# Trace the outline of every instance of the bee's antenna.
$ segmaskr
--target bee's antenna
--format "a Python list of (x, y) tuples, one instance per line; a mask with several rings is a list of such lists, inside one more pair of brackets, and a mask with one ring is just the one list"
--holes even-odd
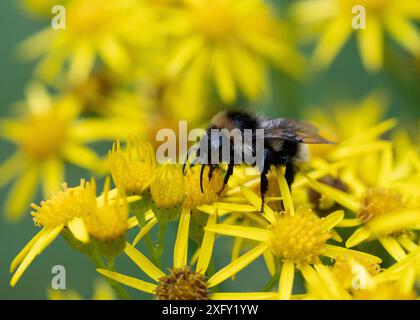
[(203, 176), (204, 172), (205, 164), (202, 164), (200, 172), (200, 185), (201, 193), (204, 193), (203, 188)]

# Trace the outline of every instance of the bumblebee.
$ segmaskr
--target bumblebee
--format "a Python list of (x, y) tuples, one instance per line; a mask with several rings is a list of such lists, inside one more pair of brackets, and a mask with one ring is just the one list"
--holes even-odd
[[(258, 165), (260, 172), (260, 192), (262, 199), (261, 212), (264, 206), (264, 197), (268, 189), (268, 180), (267, 175), (271, 167), (285, 166), (285, 178), (289, 186), (293, 183), (299, 162), (303, 161), (308, 159), (307, 144), (328, 144), (333, 143), (319, 135), (319, 130), (313, 125), (303, 121), (280, 118), (270, 119), (262, 115), (256, 114), (249, 111), (236, 110), (236, 111), (221, 111), (213, 117), (204, 136), (199, 140), (200, 147), (196, 151), (196, 158), (191, 165), (201, 161), (200, 188), (203, 193), (203, 173), (206, 165), (211, 166), (208, 174), (210, 179), (215, 168), (221, 163), (227, 164), (227, 169), (224, 179), (222, 191), (233, 173), (234, 165), (239, 164), (235, 159), (254, 159), (260, 150), (262, 164), (252, 163), (245, 163), (249, 165)], [(227, 147), (229, 154), (228, 158), (222, 156), (223, 146)], [(258, 143), (258, 136), (260, 136), (263, 143)], [(187, 162), (190, 153), (194, 150), (190, 149), (187, 156)]]

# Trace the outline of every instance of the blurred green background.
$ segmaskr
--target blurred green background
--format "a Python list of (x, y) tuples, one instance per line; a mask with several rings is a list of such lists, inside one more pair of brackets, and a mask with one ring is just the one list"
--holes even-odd
[[(277, 73), (272, 73), (272, 96), (261, 105), (255, 106), (256, 109), (265, 111), (268, 115), (298, 117), (303, 108), (314, 105), (329, 105), (342, 100), (358, 101), (375, 89), (385, 91), (391, 99), (390, 115), (395, 115), (405, 123), (414, 123), (420, 118), (420, 78), (419, 69), (414, 69), (404, 62), (411, 58), (399, 48), (387, 45), (387, 64), (384, 70), (374, 75), (366, 73), (361, 65), (354, 41), (351, 41), (329, 69), (307, 83), (291, 82)], [(93, 267), (85, 257), (69, 248), (60, 237), (33, 263), (15, 288), (10, 288), (8, 283), (10, 279), (9, 266), (12, 259), (37, 231), (32, 222), (28, 209), (28, 216), (17, 224), (10, 224), (4, 219), (4, 214), (0, 214), (0, 299), (44, 299), (52, 277), (51, 270), (54, 265), (66, 266), (67, 288), (76, 289), (83, 297), (88, 298), (92, 295), (93, 283), (97, 276)], [(46, 22), (35, 21), (23, 15), (15, 1), (0, 1), (0, 82), (1, 86), (0, 103), (0, 117), (12, 114), (12, 104), (23, 98), (23, 91), (31, 76), (34, 64), (24, 63), (18, 60), (14, 47), (29, 35), (46, 26)], [(261, 278), (270, 280), (263, 263), (259, 260), (240, 273), (238, 279), (239, 287), (228, 282), (222, 285), (221, 289), (228, 291), (237, 290), (260, 290)], [(215, 259), (217, 267), (221, 267), (229, 261), (231, 242), (227, 240), (219, 244)], [(139, 275), (138, 269), (122, 257), (117, 263), (120, 271), (134, 276)], [(69, 185), (77, 183), (81, 177), (86, 177), (87, 173), (77, 168), (68, 167)], [(13, 146), (0, 141), (0, 163), (13, 151)], [(167, 239), (169, 248), (173, 242), (176, 230), (175, 226), (171, 226)], [(9, 185), (0, 190), (0, 205), (4, 202)], [(172, 255), (169, 249), (165, 258), (167, 267), (172, 262)], [(241, 279), (247, 279), (247, 287), (241, 285)], [(276, 1), (280, 8), (287, 1)], [(145, 297), (137, 292), (133, 295), (138, 298)], [(36, 201), (41, 200), (39, 192)]]

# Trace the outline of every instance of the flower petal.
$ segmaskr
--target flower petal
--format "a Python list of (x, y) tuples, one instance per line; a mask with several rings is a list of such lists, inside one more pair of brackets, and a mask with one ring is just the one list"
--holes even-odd
[(12, 220), (16, 220), (20, 218), (25, 210), (26, 206), (30, 207), (29, 206), (30, 201), (34, 194), (36, 190), (39, 174), (39, 167), (35, 165), (30, 165), (17, 179), (14, 183), (8, 196), (6, 202), (5, 212), (8, 219)]
[[(159, 220), (155, 217), (154, 217), (149, 221), (142, 227), (141, 227), (139, 232), (136, 236), (133, 242), (133, 246), (137, 246), (136, 245), (154, 226), (158, 224)], [(138, 222), (138, 221), (136, 218), (135, 220)]]
[(289, 211), (289, 212), (292, 217), (295, 213), (292, 196), (291, 195), (290, 189), (284, 176), (284, 175), (279, 168), (276, 172), (279, 184), (280, 190), (281, 195), (283, 200), (282, 200), (285, 210)]
[(22, 166), (22, 155), (20, 152), (16, 152), (15, 154), (10, 157), (0, 165), (0, 188), (7, 184), (7, 183), (17, 175)]
[(115, 272), (110, 271), (105, 269), (97, 269), (97, 273), (98, 272), (106, 277), (116, 281), (125, 285), (136, 289), (147, 293), (153, 294), (155, 293), (156, 285), (151, 283), (147, 282), (128, 276)]
[(215, 224), (210, 226), (206, 226), (205, 229), (207, 231), (230, 236), (236, 237), (240, 237), (244, 238), (264, 242), (269, 240), (270, 232), (261, 228), (249, 227), (231, 225), (221, 224)]
[(323, 219), (322, 226), (323, 230), (326, 231), (330, 230), (332, 229), (342, 221), (344, 216), (344, 211), (342, 210), (338, 210), (334, 212), (333, 212)]
[(267, 249), (264, 253), (263, 255), (265, 263), (270, 274), (273, 277), (276, 272), (276, 266), (273, 254), (270, 249)]
[(10, 273), (13, 273), (16, 268), (22, 261), (33, 246), (38, 240), (47, 230), (44, 228), (36, 234), (26, 245), (18, 254), (13, 260), (10, 266)]
[(211, 294), (210, 299), (213, 300), (274, 300), (278, 299), (278, 293), (272, 292), (225, 292), (223, 293), (215, 293)]
[(342, 191), (323, 183), (318, 182), (307, 177), (309, 181), (311, 187), (320, 193), (325, 195), (334, 200), (338, 203), (352, 211), (356, 213), (360, 211), (360, 205), (356, 198)]
[(292, 262), (287, 262), (287, 261), (283, 263), (283, 264), (279, 280), (279, 293), (280, 299), (284, 300), (288, 300), (291, 298), (293, 286), (294, 278), (294, 263)]
[(388, 236), (390, 237), (382, 237), (378, 239), (386, 250), (396, 261), (400, 261), (406, 257), (406, 254), (404, 250), (398, 242), (397, 240), (392, 237)]
[(267, 243), (262, 243), (241, 256), (237, 259), (226, 266), (215, 274), (209, 279), (207, 283), (209, 288), (213, 287), (224, 281), (226, 279), (237, 273), (244, 268), (253, 261), (263, 254), (263, 253), (268, 247)]
[(368, 259), (373, 261), (378, 264), (382, 262), (382, 261), (379, 257), (363, 252), (337, 246), (328, 244), (326, 244), (326, 251), (323, 255), (328, 257), (335, 258), (338, 256), (344, 255), (348, 255), (356, 257), (365, 257)]
[(159, 279), (165, 276), (165, 273), (163, 272), (158, 268), (148, 259), (142, 253), (132, 246), (127, 242), (124, 251), (138, 267), (142, 270), (151, 278), (157, 282), (159, 282)]
[(189, 230), (190, 216), (191, 214), (189, 209), (184, 208), (182, 211), (178, 227), (178, 230), (174, 250), (174, 268), (183, 268), (187, 265), (188, 247), (188, 240)]
[(10, 284), (13, 288), (17, 282), (29, 266), (37, 256), (51, 244), (60, 233), (64, 225), (51, 229), (43, 229), (45, 230), (39, 238), (34, 242), (32, 246), (29, 250), (14, 274), (13, 275), (10, 281)]
[(62, 183), (64, 182), (64, 163), (60, 159), (56, 158), (52, 158), (45, 163), (42, 169), (42, 173), (43, 177), (42, 181), (44, 196), (48, 197), (54, 192), (59, 191)]
[(345, 246), (346, 245), (347, 248), (350, 248), (355, 246), (366, 240), (368, 240), (372, 235), (369, 229), (363, 226), (359, 228), (347, 239)]
[(76, 239), (83, 243), (88, 243), (89, 241), (89, 234), (87, 230), (86, 226), (82, 219), (75, 217), (77, 218), (75, 218), (68, 222), (68, 227), (71, 232)]
[(379, 70), (382, 66), (383, 60), (383, 37), (381, 28), (379, 20), (378, 22), (378, 17), (373, 14), (369, 16), (368, 25), (366, 29), (362, 30), (358, 30), (357, 37), (359, 49), (362, 59), (363, 63), (367, 70), (374, 72)]
[[(213, 249), (215, 238), (215, 234), (206, 230), (203, 238), (199, 256), (197, 264), (196, 271), (203, 274), (206, 272), (212, 256)], [(217, 211), (216, 214), (210, 215), (207, 222), (207, 227), (215, 225), (217, 221)]]
[[(243, 194), (247, 200), (258, 210), (262, 209), (261, 208), (261, 202), (262, 202), (261, 198), (256, 195), (253, 191), (242, 185), (241, 184), (240, 188)], [(274, 211), (268, 206), (265, 203), (264, 207), (264, 211), (262, 214), (270, 223), (274, 224), (276, 220)]]

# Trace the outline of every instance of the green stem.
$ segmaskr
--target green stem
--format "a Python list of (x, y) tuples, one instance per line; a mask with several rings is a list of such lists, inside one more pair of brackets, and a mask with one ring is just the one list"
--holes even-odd
[[(95, 244), (90, 252), (89, 251), (89, 256), (95, 264), (96, 268), (100, 268), (105, 269), (112, 271), (114, 270), (113, 263), (114, 262), (110, 262), (111, 268), (107, 267), (103, 261), (100, 255), (96, 246)], [(119, 297), (120, 299), (127, 300), (131, 300), (131, 298), (129, 294), (123, 289), (119, 283), (109, 278), (104, 276), (105, 279), (113, 289)]]
[(278, 283), (280, 274), (279, 272), (276, 272), (272, 277), (265, 285), (262, 290), (262, 291), (267, 292), (271, 291), (276, 284)]
[(158, 236), (157, 243), (157, 247), (155, 247), (155, 253), (158, 267), (161, 268), (162, 264), (162, 258), (164, 250), (165, 244), (165, 235), (168, 223), (166, 222), (168, 221), (160, 221), (159, 226)]
[[(216, 270), (213, 257), (211, 257), (207, 270), (207, 274), (209, 278), (216, 273)], [(217, 285), (212, 288), (212, 292), (218, 292), (219, 290), (218, 285)]]
[[(149, 210), (150, 206), (150, 195), (145, 194), (142, 199), (136, 202), (131, 204), (130, 209), (136, 217), (139, 225), (142, 229), (146, 225), (146, 221), (145, 214)], [(146, 233), (143, 238), (145, 242), (148, 251), (154, 263), (158, 266), (158, 260), (156, 256), (156, 251), (155, 246), (151, 238), (149, 233)]]

